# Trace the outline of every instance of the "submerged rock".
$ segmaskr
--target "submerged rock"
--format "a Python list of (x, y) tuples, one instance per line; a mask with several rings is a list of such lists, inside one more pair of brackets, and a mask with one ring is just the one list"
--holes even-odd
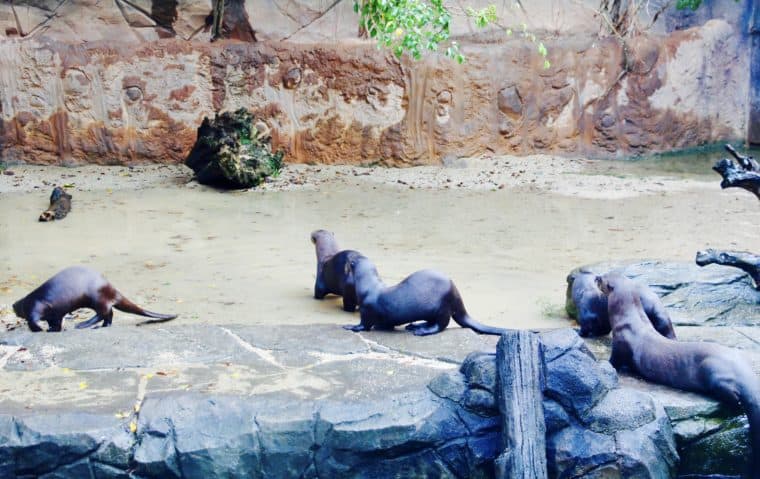
[(243, 108), (233, 112), (218, 113), (212, 121), (205, 117), (198, 130), (196, 143), (184, 163), (193, 170), (199, 183), (230, 189), (249, 188), (257, 186), (267, 177), (277, 175), (282, 167), (283, 151), (272, 152), (269, 130), (264, 123), (255, 123), (253, 115)]

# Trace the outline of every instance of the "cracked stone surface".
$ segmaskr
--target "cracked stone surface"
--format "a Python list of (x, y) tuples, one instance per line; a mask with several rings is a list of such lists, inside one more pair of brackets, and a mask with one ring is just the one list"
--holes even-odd
[[(436, 336), (420, 338), (401, 332), (350, 333), (336, 326), (173, 325), (152, 327), (118, 327), (55, 334), (7, 333), (0, 340), (0, 477), (203, 477), (388, 477), (402, 471), (416, 477), (493, 477), (493, 459), (501, 452), (494, 363), (496, 338), (454, 328)], [(544, 399), (551, 470), (567, 478), (587, 474), (633, 474), (637, 477), (665, 477), (676, 470), (675, 447), (683, 459), (678, 473), (735, 472), (746, 454), (747, 420), (710, 399), (646, 383), (626, 375), (619, 376), (608, 366), (609, 338), (582, 341), (571, 328), (543, 333), (548, 389)], [(678, 328), (683, 339), (714, 340), (758, 353), (760, 346), (747, 328), (690, 328)], [(557, 386), (572, 381), (577, 376), (580, 392), (567, 399)], [(752, 363), (760, 370), (757, 354)]]
[[(0, 337), (0, 477), (72, 477), (94, 473), (98, 477), (152, 477), (385, 477), (393, 471), (407, 470), (424, 477), (491, 477), (491, 462), (498, 453), (498, 412), (481, 401), (468, 410), (462, 392), (458, 398), (436, 393), (427, 384), (447, 372), (461, 376), (458, 361), (473, 350), (493, 351), (498, 338), (478, 336), (469, 331), (452, 329), (434, 338), (415, 338), (403, 332), (352, 333), (335, 326), (171, 326), (147, 328), (118, 327), (53, 334), (10, 333)], [(413, 340), (422, 346), (413, 355)]]

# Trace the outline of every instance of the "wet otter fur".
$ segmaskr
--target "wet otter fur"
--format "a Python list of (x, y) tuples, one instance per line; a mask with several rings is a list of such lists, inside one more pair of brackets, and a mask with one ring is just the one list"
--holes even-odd
[(598, 287), (608, 298), (608, 311), (612, 332), (612, 352), (610, 361), (616, 369), (628, 368), (648, 380), (680, 389), (706, 394), (734, 406), (741, 406), (747, 415), (750, 426), (750, 441), (752, 449), (749, 478), (760, 479), (760, 381), (751, 368), (748, 362), (738, 350), (712, 343), (675, 341), (662, 336), (653, 328), (644, 311), (635, 284), (627, 278), (617, 273), (609, 273), (597, 278)]
[(429, 335), (441, 332), (447, 327), (452, 317), (462, 328), (469, 328), (480, 334), (499, 335), (505, 333), (504, 329), (487, 326), (477, 322), (468, 315), (459, 292), (451, 279), (436, 271), (426, 270), (415, 272), (396, 285), (388, 287), (380, 279), (375, 266), (369, 259), (363, 256), (359, 256), (350, 261), (349, 266), (353, 275), (361, 318), (359, 325), (348, 325), (343, 328), (356, 332), (367, 331), (372, 329), (391, 330), (397, 326), (407, 324), (406, 328), (418, 336)]
[(311, 233), (311, 240), (315, 247), (317, 262), (317, 270), (314, 291), (314, 299), (322, 299), (329, 294), (334, 294), (343, 297), (343, 310), (350, 312), (355, 311), (357, 304), (354, 282), (348, 266), (351, 260), (361, 255), (358, 251), (350, 250), (340, 250), (333, 233), (326, 230), (320, 229)]
[(173, 319), (178, 316), (150, 312), (133, 303), (116, 290), (100, 273), (83, 266), (73, 266), (65, 269), (56, 274), (26, 296), (12, 305), (16, 316), (27, 320), (31, 332), (43, 331), (42, 322), (48, 322), (48, 331), (61, 331), (64, 315), (81, 308), (91, 308), (97, 313), (94, 317), (76, 325), (78, 329), (92, 326), (102, 321), (104, 327), (111, 326), (114, 309), (156, 319), (148, 322), (161, 322)]
[(39, 217), (39, 222), (46, 222), (63, 219), (71, 210), (71, 202), (72, 196), (66, 192), (63, 188), (56, 186), (53, 190), (50, 197), (50, 204), (47, 210), (41, 213)]
[[(608, 334), (611, 330), (610, 322), (608, 316), (608, 309), (607, 298), (597, 287), (595, 274), (587, 270), (582, 269), (570, 274), (567, 279), (570, 295), (577, 311), (576, 318), (580, 326), (579, 334), (583, 337), (600, 336)], [(646, 314), (655, 329), (663, 336), (672, 339), (677, 339), (669, 314), (655, 292), (647, 286), (639, 283), (634, 283), (643, 307)]]

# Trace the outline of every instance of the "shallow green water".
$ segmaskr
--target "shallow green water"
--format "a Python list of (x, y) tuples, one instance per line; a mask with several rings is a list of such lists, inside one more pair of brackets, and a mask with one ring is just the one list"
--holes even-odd
[[(719, 180), (719, 175), (712, 170), (712, 166), (721, 158), (734, 158), (724, 149), (723, 145), (712, 145), (712, 146), (691, 150), (655, 154), (618, 160), (603, 160), (595, 161), (588, 169), (589, 173), (598, 173), (629, 177), (653, 175), (663, 175), (704, 180), (712, 178)], [(734, 146), (740, 154), (753, 156), (760, 159), (760, 148), (752, 148), (748, 150), (739, 145)]]

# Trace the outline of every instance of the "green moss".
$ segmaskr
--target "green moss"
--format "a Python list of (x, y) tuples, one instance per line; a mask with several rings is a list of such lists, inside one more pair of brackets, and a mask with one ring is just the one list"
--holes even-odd
[(279, 175), (283, 165), (284, 151), (271, 152), (271, 138), (254, 127), (254, 116), (245, 109), (242, 108), (234, 112), (227, 112), (217, 115), (214, 120), (205, 119), (198, 131), (198, 138), (194, 147), (185, 163), (193, 169), (199, 182), (229, 188), (248, 188), (257, 186), (268, 177)]
[(678, 474), (714, 474), (739, 475), (746, 471), (748, 458), (750, 454), (748, 436), (748, 422), (746, 416), (742, 415), (725, 421), (722, 428), (718, 431), (688, 444), (679, 447), (681, 460)]

